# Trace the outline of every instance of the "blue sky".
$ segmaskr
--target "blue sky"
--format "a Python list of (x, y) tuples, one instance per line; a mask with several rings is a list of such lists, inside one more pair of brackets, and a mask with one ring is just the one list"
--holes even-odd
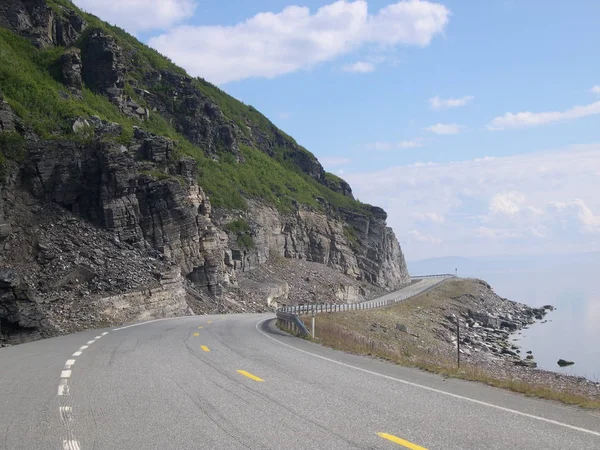
[(396, 1), (234, 0), (161, 0), (149, 9), (147, 0), (75, 0), (77, 4), (130, 31), (187, 69), (192, 75), (203, 76), (246, 103), (254, 106), (321, 159), (325, 167), (350, 181), (359, 199), (384, 206), (409, 260), (433, 256), (555, 252), (600, 250), (600, 86), (600, 59), (598, 55), (600, 2), (594, 0), (565, 2), (533, 0), (445, 1)]

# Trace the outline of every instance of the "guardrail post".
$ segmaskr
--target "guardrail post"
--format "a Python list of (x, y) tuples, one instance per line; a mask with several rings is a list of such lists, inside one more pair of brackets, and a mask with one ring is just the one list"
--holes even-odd
[(312, 320), (312, 328), (311, 333), (312, 331), (312, 337), (314, 340), (315, 336), (315, 314), (313, 311)]

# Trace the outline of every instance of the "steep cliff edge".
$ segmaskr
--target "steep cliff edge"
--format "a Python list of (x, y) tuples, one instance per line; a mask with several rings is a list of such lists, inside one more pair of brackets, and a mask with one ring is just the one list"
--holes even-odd
[(276, 303), (317, 300), (290, 294), (290, 286), (303, 293), (298, 280), (289, 280), (290, 266), (279, 262), (305, 261), (321, 267), (296, 265), (298, 274), (328, 272), (304, 283), (340, 301), (356, 301), (386, 289), (394, 289), (409, 281), (402, 251), (382, 209), (355, 201), (349, 184), (324, 170), (318, 160), (254, 109), (243, 104), (203, 80), (195, 79), (126, 33), (80, 11), (67, 0), (8, 0), (0, 6), (0, 336), (18, 341), (98, 325), (189, 312), (262, 310)]

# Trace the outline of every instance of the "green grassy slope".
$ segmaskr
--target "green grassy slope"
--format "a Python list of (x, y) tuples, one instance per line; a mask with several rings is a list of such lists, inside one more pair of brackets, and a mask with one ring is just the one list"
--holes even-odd
[[(0, 87), (5, 99), (25, 124), (44, 139), (81, 139), (71, 129), (73, 117), (94, 115), (123, 125), (123, 134), (115, 139), (125, 144), (133, 137), (132, 127), (136, 125), (148, 131), (174, 139), (182, 153), (193, 157), (198, 163), (200, 185), (208, 192), (215, 207), (246, 209), (248, 198), (264, 199), (282, 211), (290, 211), (294, 201), (316, 208), (323, 207), (317, 198), (325, 198), (332, 207), (342, 207), (368, 214), (369, 208), (322, 185), (304, 173), (287, 158), (286, 149), (276, 147), (273, 159), (258, 149), (247, 146), (240, 147), (246, 162), (238, 164), (231, 155), (224, 153), (218, 162), (207, 158), (202, 149), (193, 145), (157, 113), (151, 114), (149, 121), (143, 122), (125, 116), (106, 98), (84, 88), (82, 98), (74, 97), (58, 80), (57, 62), (66, 49), (62, 47), (38, 50), (26, 40), (0, 27)], [(48, 5), (60, 14), (62, 6), (78, 11), (87, 23), (87, 31), (100, 28), (114, 37), (126, 56), (132, 60), (132, 69), (128, 73), (126, 92), (136, 99), (132, 85), (143, 87), (144, 74), (151, 70), (167, 70), (180, 74), (185, 72), (159, 53), (143, 44), (120, 28), (109, 25), (94, 16), (81, 12), (68, 0), (47, 0)], [(266, 136), (272, 138), (275, 132), (289, 138), (255, 109), (240, 102), (205, 80), (194, 79), (195, 86), (221, 108), (224, 114), (245, 132), (249, 123)], [(300, 147), (309, 157), (314, 158), (309, 152)], [(1, 153), (0, 161), (9, 156)], [(328, 173), (328, 180), (334, 177)]]

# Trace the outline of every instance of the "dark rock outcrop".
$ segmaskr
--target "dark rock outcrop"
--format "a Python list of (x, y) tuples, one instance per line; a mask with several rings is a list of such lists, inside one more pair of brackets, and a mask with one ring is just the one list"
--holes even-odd
[(241, 158), (239, 146), (241, 131), (231, 120), (227, 119), (218, 106), (201, 92), (190, 77), (166, 71), (150, 74), (148, 82), (156, 92), (152, 94), (144, 90), (138, 90), (139, 94), (150, 106), (153, 110), (168, 118), (183, 135), (196, 145), (202, 148), (208, 156), (217, 158), (220, 151), (232, 153), (239, 162)]
[(61, 81), (75, 94), (80, 95), (83, 86), (82, 75), (82, 63), (80, 50), (76, 48), (72, 48), (65, 52), (60, 59), (59, 63), (61, 75)]
[(49, 327), (39, 309), (36, 301), (26, 283), (23, 282), (17, 272), (9, 269), (0, 268), (0, 335), (8, 336), (12, 342), (22, 342), (38, 338), (49, 335)]
[(131, 117), (135, 117), (143, 120), (149, 118), (149, 111), (137, 103), (124, 93), (126, 74), (126, 63), (121, 49), (113, 37), (106, 34), (101, 30), (93, 30), (86, 39), (82, 51), (82, 76), (85, 83), (91, 90), (107, 96), (113, 104), (117, 105), (122, 112)]
[(82, 51), (83, 71), (82, 73), (83, 79), (88, 87), (95, 92), (108, 96), (112, 102), (117, 103), (122, 99), (125, 82), (125, 65), (123, 61), (122, 51), (112, 36), (108, 36), (102, 30), (93, 30), (86, 39)]
[(15, 131), (15, 122), (16, 118), (12, 110), (4, 99), (3, 95), (0, 89), (0, 132), (10, 132)]
[(20, 35), (30, 39), (37, 47), (56, 46), (72, 46), (86, 27), (85, 21), (71, 9), (61, 8), (59, 13), (47, 6), (45, 0), (3, 0), (0, 4), (0, 25), (11, 30)]
[(336, 177), (336, 179), (326, 179), (325, 183), (328, 188), (343, 195), (347, 197), (354, 198), (350, 185), (344, 180)]

